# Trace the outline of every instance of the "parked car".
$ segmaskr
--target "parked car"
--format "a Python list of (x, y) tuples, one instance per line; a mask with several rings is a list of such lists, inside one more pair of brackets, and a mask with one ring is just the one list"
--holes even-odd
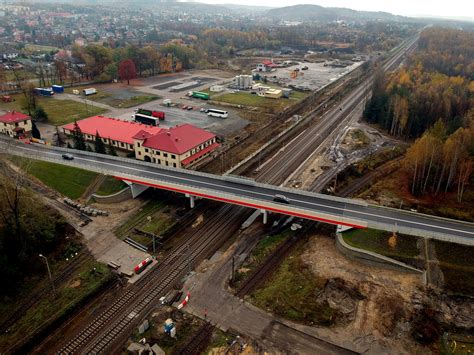
[(187, 108), (188, 112), (189, 110), (193, 110), (193, 107), (192, 106), (188, 106)]
[(75, 158), (71, 155), (73, 154), (67, 153), (63, 154), (62, 153), (62, 158), (66, 160), (72, 160)]

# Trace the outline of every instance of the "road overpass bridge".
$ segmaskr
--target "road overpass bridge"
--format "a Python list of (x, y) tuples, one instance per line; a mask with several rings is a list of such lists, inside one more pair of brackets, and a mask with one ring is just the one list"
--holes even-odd
[[(418, 236), (469, 245), (474, 245), (474, 224), (374, 205), (358, 200), (334, 197), (315, 193), (257, 183), (245, 178), (229, 176), (221, 176), (181, 169), (163, 167), (153, 164), (130, 159), (36, 144), (26, 144), (1, 136), (0, 143), (3, 151), (7, 153), (72, 166), (113, 176), (128, 182), (173, 191), (193, 197), (205, 198), (265, 211), (284, 214), (354, 228), (370, 228)], [(272, 200), (276, 194), (284, 195), (290, 200), (290, 204), (279, 203)], [(71, 153), (74, 157), (73, 161), (62, 160), (62, 154), (66, 152)]]

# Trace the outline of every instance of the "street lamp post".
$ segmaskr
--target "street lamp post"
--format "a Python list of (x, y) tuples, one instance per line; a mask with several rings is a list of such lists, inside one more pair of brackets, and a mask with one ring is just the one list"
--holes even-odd
[(56, 294), (56, 292), (54, 284), (51, 273), (48, 260), (44, 255), (40, 254), (39, 253), (39, 257), (43, 258), (44, 259), (46, 264), (49, 277), (51, 282), (53, 293), (55, 296)]

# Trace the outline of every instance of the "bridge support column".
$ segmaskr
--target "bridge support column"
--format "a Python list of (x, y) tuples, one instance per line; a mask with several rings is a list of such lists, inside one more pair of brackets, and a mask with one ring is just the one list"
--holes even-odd
[(125, 181), (130, 187), (131, 189), (133, 199), (134, 198), (138, 197), (139, 195), (149, 188), (149, 186), (143, 185), (138, 184)]
[(267, 224), (268, 220), (268, 212), (266, 210), (262, 209), (259, 211), (261, 211), (263, 218), (263, 224)]
[(195, 206), (195, 196), (187, 194), (184, 195), (190, 199), (190, 208), (194, 208)]

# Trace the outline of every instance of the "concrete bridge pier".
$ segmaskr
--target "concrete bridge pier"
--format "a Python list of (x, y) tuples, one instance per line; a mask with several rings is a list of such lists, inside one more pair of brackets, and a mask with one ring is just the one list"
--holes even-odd
[(185, 194), (185, 196), (189, 198), (190, 202), (190, 208), (194, 208), (195, 206), (195, 196), (189, 194)]
[(263, 224), (267, 224), (268, 220), (268, 212), (266, 210), (262, 209), (260, 210), (263, 217)]
[(132, 197), (135, 198), (139, 196), (142, 193), (149, 188), (149, 186), (137, 184), (126, 181), (123, 181), (126, 183), (131, 187)]

